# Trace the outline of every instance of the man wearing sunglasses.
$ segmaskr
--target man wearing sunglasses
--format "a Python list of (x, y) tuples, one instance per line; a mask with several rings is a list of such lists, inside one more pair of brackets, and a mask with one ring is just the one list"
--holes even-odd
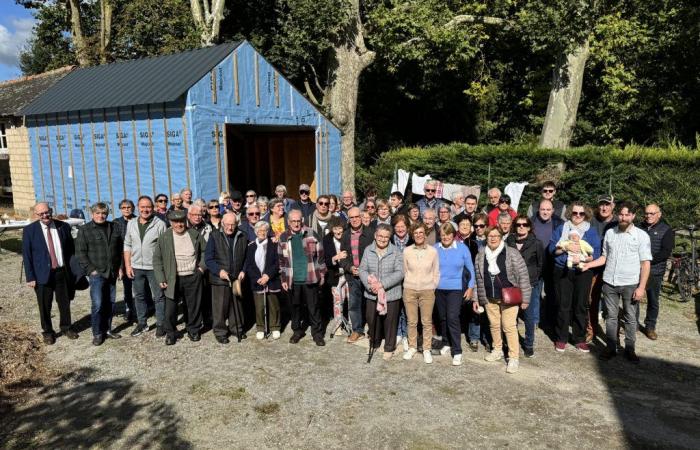
[(316, 207), (315, 203), (311, 201), (310, 196), (310, 186), (307, 184), (301, 184), (299, 187), (299, 201), (296, 202), (292, 208), (302, 211), (302, 215), (303, 225), (310, 226), (311, 215), (312, 215)]
[(424, 185), (424, 197), (415, 204), (419, 207), (421, 215), (422, 216), (425, 210), (430, 209), (437, 211), (444, 203), (442, 200), (436, 198), (436, 194), (437, 182), (433, 180), (427, 180)]
[(565, 220), (566, 206), (563, 202), (553, 199), (557, 192), (555, 183), (551, 181), (546, 181), (543, 185), (540, 192), (541, 196), (539, 199), (533, 200), (527, 211), (527, 217), (532, 219), (534, 215), (536, 215), (539, 210), (539, 203), (544, 200), (548, 200), (552, 203), (553, 211), (553, 215), (562, 219)]
[[(256, 205), (252, 205), (247, 208), (246, 213), (246, 220), (242, 222), (239, 226), (239, 230), (245, 234), (249, 242), (252, 242), (256, 239), (255, 226), (261, 219), (261, 213), (259, 207)], [(275, 236), (270, 229), (268, 232), (268, 237)]]
[(38, 303), (44, 344), (53, 345), (57, 339), (53, 328), (51, 316), (52, 305), (54, 296), (58, 305), (60, 317), (60, 328), (64, 335), (70, 339), (77, 339), (78, 335), (71, 327), (70, 302), (73, 296), (73, 285), (69, 262), (74, 253), (74, 245), (69, 224), (52, 218), (52, 211), (47, 202), (39, 202), (34, 207), (34, 214), (38, 220), (24, 228), (22, 242), (24, 268), (28, 287), (34, 289)]

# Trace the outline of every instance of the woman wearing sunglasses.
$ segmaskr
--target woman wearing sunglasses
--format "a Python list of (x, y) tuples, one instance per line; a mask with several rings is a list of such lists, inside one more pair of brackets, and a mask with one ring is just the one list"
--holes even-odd
[(526, 357), (534, 357), (534, 346), (535, 330), (539, 320), (539, 308), (541, 289), (540, 278), (545, 261), (545, 251), (542, 245), (533, 233), (531, 220), (524, 215), (518, 215), (515, 220), (514, 225), (514, 232), (510, 233), (506, 241), (507, 245), (518, 250), (523, 258), (527, 267), (530, 284), (532, 288), (529, 306), (524, 312), (525, 326), (525, 337), (523, 347), (523, 352)]
[[(599, 257), (601, 240), (595, 227), (591, 227), (590, 220), (592, 216), (592, 210), (581, 202), (574, 202), (567, 209), (566, 217), (567, 221), (553, 231), (548, 248), (549, 252), (554, 255), (554, 262), (553, 279), (558, 308), (555, 329), (555, 351), (564, 352), (569, 339), (569, 325), (572, 329), (571, 340), (576, 349), (584, 353), (591, 351), (585, 339), (588, 322), (588, 303), (592, 282), (593, 274), (589, 271), (582, 271), (579, 267), (581, 262), (589, 262)], [(567, 267), (568, 252), (580, 253), (579, 243), (568, 244), (564, 249), (562, 237), (566, 240), (571, 233), (577, 233), (583, 241), (589, 242), (593, 249), (592, 255), (573, 261), (572, 267)]]
[(486, 244), (486, 231), (488, 223), (488, 218), (486, 214), (482, 213), (479, 213), (474, 216), (473, 225), (474, 231), (473, 238), (477, 245), (478, 249), (482, 249)]

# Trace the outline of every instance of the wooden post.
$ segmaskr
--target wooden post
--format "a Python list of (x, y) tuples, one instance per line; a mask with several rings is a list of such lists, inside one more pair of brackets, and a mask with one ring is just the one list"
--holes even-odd
[(69, 114), (70, 113), (66, 112), (66, 122), (68, 130), (67, 135), (68, 140), (70, 149), (69, 151), (70, 161), (70, 165), (72, 173), (73, 202), (74, 207), (78, 207), (77, 190), (76, 182), (75, 180), (76, 176), (74, 163), (73, 152), (72, 128), (71, 126)]
[(106, 108), (102, 108), (103, 122), (104, 136), (105, 150), (105, 154), (107, 163), (108, 181), (110, 200), (111, 207), (113, 212), (115, 210), (115, 206), (113, 193), (112, 182), (111, 159), (109, 148), (108, 130), (106, 116)]
[(163, 117), (164, 137), (165, 143), (166, 163), (168, 180), (168, 186), (169, 192), (171, 195), (173, 191), (172, 186), (171, 171), (169, 149), (168, 136), (167, 117), (166, 104), (162, 103)]
[(236, 49), (233, 54), (233, 69), (234, 91), (234, 100), (236, 105), (240, 104), (239, 82), (238, 75), (238, 55)]
[(78, 129), (79, 135), (81, 156), (83, 176), (83, 181), (85, 197), (86, 206), (86, 210), (89, 209), (90, 204), (89, 199), (88, 187), (87, 182), (87, 175), (85, 155), (84, 148), (84, 137), (82, 131), (82, 121), (80, 111), (78, 111)]
[(95, 134), (94, 123), (93, 110), (90, 110), (90, 119), (91, 139), (93, 150), (94, 170), (96, 190), (97, 197), (96, 201), (102, 201), (100, 191), (100, 186), (98, 172), (98, 168), (97, 155), (95, 141)]
[(190, 175), (189, 157), (188, 146), (188, 135), (187, 130), (186, 111), (183, 110), (182, 120), (183, 130), (184, 153), (185, 159), (186, 181), (188, 187), (192, 188), (191, 184)]
[(58, 205), (55, 204), (56, 200), (55, 179), (53, 170), (53, 166), (51, 152), (51, 148), (49, 131), (48, 124), (48, 116), (44, 114), (47, 149), (49, 163), (49, 167), (51, 180), (51, 184), (53, 199), (52, 203), (54, 208)]
[(132, 136), (133, 148), (135, 164), (135, 171), (137, 187), (137, 194), (139, 198), (141, 195), (140, 172), (138, 152), (137, 131), (136, 133), (134, 106), (131, 106), (131, 114)]
[[(119, 107), (116, 108), (117, 119), (118, 147), (119, 145), (120, 157), (121, 171), (123, 192), (124, 198), (127, 198), (128, 196), (126, 185), (125, 171), (124, 166), (124, 150), (122, 138), (121, 117), (119, 111)], [(113, 213), (113, 217), (115, 217), (114, 212)]]
[[(147, 116), (148, 132), (148, 136), (150, 155), (150, 166), (151, 170), (152, 190), (153, 192), (152, 195), (154, 199), (157, 194), (156, 189), (155, 175), (154, 158), (154, 154), (152, 138), (151, 116), (150, 113), (150, 105), (147, 105)], [(169, 191), (167, 194), (169, 196), (172, 194)]]
[(44, 179), (43, 166), (43, 160), (41, 147), (39, 135), (39, 128), (38, 130), (39, 125), (38, 120), (34, 117), (34, 132), (37, 149), (38, 154), (39, 158), (39, 177), (41, 182), (42, 194), (42, 200), (46, 200), (46, 192)]

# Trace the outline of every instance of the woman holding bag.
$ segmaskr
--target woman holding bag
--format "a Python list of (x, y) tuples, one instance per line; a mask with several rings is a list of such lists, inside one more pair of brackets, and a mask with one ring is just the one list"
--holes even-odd
[[(501, 231), (496, 227), (489, 227), (486, 232), (487, 244), (476, 257), (476, 276), (479, 305), (485, 307), (490, 323), (493, 345), (492, 351), (486, 355), (485, 360), (491, 362), (503, 359), (502, 340), (501, 333), (505, 333), (508, 346), (508, 358), (507, 373), (516, 373), (519, 366), (519, 344), (517, 328), (517, 319), (519, 308), (526, 309), (529, 303), (531, 292), (528, 270), (524, 260), (517, 249), (505, 245)], [(518, 305), (514, 300), (519, 293), (522, 304)], [(474, 303), (473, 310), (478, 311), (478, 305)]]

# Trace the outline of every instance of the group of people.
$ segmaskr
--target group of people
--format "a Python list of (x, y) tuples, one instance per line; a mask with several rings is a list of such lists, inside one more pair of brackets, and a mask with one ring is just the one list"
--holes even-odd
[[(353, 194), (321, 195), (313, 203), (309, 185), (300, 185), (298, 201), (288, 198), (286, 186), (278, 185), (271, 201), (252, 192), (222, 192), (218, 200), (193, 199), (188, 187), (168, 197), (164, 194), (119, 202), (121, 217), (108, 222), (109, 206), (99, 201), (91, 207), (91, 221), (80, 227), (74, 240), (69, 225), (52, 218), (52, 209), (43, 201), (33, 208), (38, 220), (26, 228), (23, 239), (24, 265), (28, 284), (36, 291), (45, 343), (54, 344), (56, 337), (50, 317), (53, 296), (59, 305), (61, 331), (71, 340), (79, 337), (71, 327), (69, 302), (80, 280), (89, 280), (93, 345), (121, 337), (112, 327), (118, 280), (123, 282), (127, 321), (135, 323), (131, 336), (147, 333), (149, 312), (154, 308), (156, 335), (172, 346), (177, 340), (178, 309), (181, 301), (188, 339), (199, 341), (203, 327), (211, 327), (217, 343), (228, 344), (230, 338), (245, 339), (246, 303), (254, 303), (256, 339), (280, 339), (282, 306), (287, 306), (291, 314), (291, 344), (299, 343), (308, 328), (315, 345), (325, 346), (325, 333), (348, 334), (348, 344), (367, 337), (371, 350), (384, 345), (383, 359), (390, 360), (402, 345), (403, 359), (410, 360), (419, 352), (429, 365), (435, 355), (451, 356), (453, 366), (462, 365), (462, 335), (465, 330), (469, 349), (476, 353), (482, 343), (487, 361), (507, 360), (506, 372), (518, 371), (521, 349), (525, 357), (534, 357), (536, 327), (541, 326), (554, 342), (554, 351), (563, 352), (570, 347), (587, 354), (596, 335), (608, 343), (600, 357), (607, 360), (618, 354), (620, 318), (625, 327), (624, 356), (634, 364), (640, 361), (634, 350), (642, 297), (648, 298), (643, 333), (655, 340), (661, 282), (674, 244), (674, 234), (655, 203), (644, 207), (644, 220), (635, 226), (637, 206), (630, 202), (615, 203), (611, 195), (600, 195), (596, 211), (579, 201), (566, 206), (556, 200), (556, 184), (548, 182), (541, 187), (541, 196), (520, 215), (497, 187), (488, 190), (488, 204), (479, 211), (477, 196), (456, 193), (449, 203), (436, 197), (435, 181), (427, 181), (422, 199), (406, 204), (402, 192), (392, 192), (388, 200), (377, 198), (377, 190), (369, 189), (360, 205)], [(605, 330), (600, 329), (598, 312), (602, 300)], [(522, 345), (517, 326), (519, 318), (525, 323)]]

